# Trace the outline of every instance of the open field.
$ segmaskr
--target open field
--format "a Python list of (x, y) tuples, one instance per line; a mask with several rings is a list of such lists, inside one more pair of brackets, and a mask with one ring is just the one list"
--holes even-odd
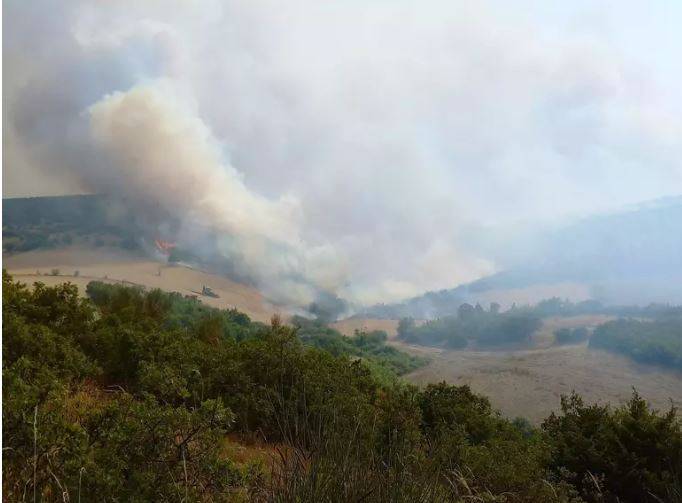
[(604, 351), (588, 348), (587, 344), (548, 347), (537, 349), (510, 351), (447, 351), (404, 344), (394, 340), (394, 346), (413, 354), (428, 355), (432, 360), (430, 364), (406, 376), (407, 380), (416, 384), (423, 384), (444, 380), (452, 384), (460, 385), (467, 384), (475, 391), (489, 397), (493, 406), (509, 417), (522, 416), (537, 424), (551, 412), (559, 408), (561, 394), (567, 394), (574, 390), (583, 395), (588, 402), (619, 404), (630, 398), (633, 386), (656, 408), (667, 409), (672, 399), (676, 406), (682, 405), (682, 374), (674, 371), (638, 364), (623, 356)]
[[(393, 345), (410, 353), (431, 358), (431, 364), (406, 376), (411, 382), (419, 384), (444, 380), (454, 384), (469, 384), (475, 391), (488, 395), (494, 406), (509, 416), (522, 415), (536, 423), (559, 407), (559, 396), (574, 389), (591, 401), (619, 403), (628, 398), (634, 385), (655, 407), (666, 408), (672, 398), (676, 404), (682, 404), (682, 373), (637, 364), (625, 357), (588, 348), (586, 344), (558, 347), (553, 345), (553, 333), (558, 327), (593, 326), (609, 320), (608, 316), (580, 316), (567, 318), (547, 318), (533, 339), (535, 348), (513, 351), (446, 351), (436, 348), (405, 344), (395, 340), (397, 320), (349, 319), (331, 325), (345, 335), (352, 335), (355, 330), (385, 330)], [(83, 289), (92, 280), (140, 285), (188, 294), (201, 290), (202, 285), (210, 286), (221, 298), (200, 297), (203, 302), (219, 308), (238, 308), (256, 320), (267, 322), (278, 309), (268, 303), (255, 288), (234, 282), (227, 278), (182, 266), (169, 266), (146, 257), (118, 250), (102, 248), (71, 247), (57, 250), (41, 250), (3, 257), (3, 266), (20, 281), (30, 284), (38, 280), (50, 285), (69, 281)], [(59, 276), (49, 276), (51, 269), (59, 269)], [(77, 269), (79, 277), (72, 276)]]
[[(349, 319), (340, 320), (331, 324), (330, 326), (344, 335), (349, 336), (354, 336), (355, 330), (369, 332), (377, 330), (383, 331), (387, 334), (389, 339), (396, 339), (399, 320), (364, 318), (347, 318)], [(414, 320), (417, 326), (422, 324), (427, 320)]]
[(444, 380), (452, 384), (469, 384), (473, 390), (489, 397), (494, 407), (509, 417), (523, 416), (536, 424), (560, 406), (560, 396), (575, 390), (584, 396), (587, 400), (619, 404), (628, 399), (634, 387), (657, 408), (666, 409), (672, 399), (676, 405), (682, 405), (682, 374), (674, 371), (638, 364), (623, 356), (587, 347), (587, 343), (576, 345), (554, 346), (554, 330), (564, 327), (569, 328), (583, 326), (591, 328), (612, 318), (604, 315), (586, 315), (582, 316), (547, 318), (533, 338), (534, 348), (511, 351), (494, 351), (450, 350), (404, 343), (394, 338), (397, 321), (362, 319), (343, 320), (332, 325), (343, 333), (352, 335), (354, 328), (387, 330), (392, 345), (411, 354), (430, 357), (432, 363), (404, 377), (411, 382), (421, 385)]
[[(3, 257), (3, 267), (20, 281), (31, 284), (37, 281), (52, 285), (69, 281), (77, 285), (83, 291), (89, 282), (95, 280), (117, 283), (132, 284), (190, 295), (200, 292), (203, 285), (211, 287), (221, 298), (198, 296), (205, 304), (220, 308), (236, 308), (244, 312), (255, 320), (267, 322), (279, 309), (269, 304), (255, 288), (235, 282), (225, 277), (178, 265), (167, 265), (144, 256), (119, 250), (102, 248), (70, 247), (56, 250), (38, 250)], [(51, 269), (59, 269), (59, 276), (50, 276)], [(78, 277), (74, 277), (75, 270), (79, 273)]]

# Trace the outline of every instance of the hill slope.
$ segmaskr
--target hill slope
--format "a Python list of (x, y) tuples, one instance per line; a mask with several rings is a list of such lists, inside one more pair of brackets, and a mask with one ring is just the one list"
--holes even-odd
[(373, 306), (362, 313), (362, 317), (395, 319), (406, 316), (417, 318), (432, 318), (454, 314), (461, 303), (468, 302), (533, 303), (543, 298), (557, 296), (574, 300), (596, 299), (608, 304), (647, 304), (653, 302), (682, 303), (682, 196), (652, 202), (619, 212), (585, 219), (571, 225), (537, 235), (518, 237), (519, 241), (505, 246), (527, 250), (522, 257), (516, 257), (504, 271), (458, 287), (424, 294), (401, 303)]

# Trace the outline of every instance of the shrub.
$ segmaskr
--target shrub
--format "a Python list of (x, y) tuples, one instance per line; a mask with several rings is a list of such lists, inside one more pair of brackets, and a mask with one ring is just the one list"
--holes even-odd
[(605, 349), (625, 354), (638, 361), (644, 363), (661, 365), (679, 369), (682, 369), (682, 317), (673, 317), (652, 321), (643, 321), (631, 319), (621, 319), (608, 322), (596, 328), (590, 340), (590, 347)]
[[(346, 338), (316, 322), (297, 320), (297, 326), (283, 325), (277, 318), (267, 327), (235, 311), (214, 309), (176, 294), (92, 282), (87, 289), (90, 299), (82, 299), (72, 283), (49, 288), (37, 282), (32, 290), (3, 274), (3, 492), (8, 501), (27, 499), (35, 490), (36, 500), (99, 500), (103, 495), (121, 501), (230, 501), (244, 497), (257, 501), (414, 501), (567, 502), (594, 501), (595, 479), (603, 501), (679, 501), (682, 433), (674, 409), (663, 415), (649, 409), (637, 395), (622, 409), (584, 405), (579, 397), (564, 398), (562, 414), (549, 416), (540, 432), (521, 420), (508, 421), (492, 408), (488, 400), (467, 388), (440, 383), (420, 388), (402, 383), (396, 376), (415, 362), (386, 344), (385, 332), (360, 333)], [(279, 453), (270, 472), (242, 466), (219, 448), (228, 431), (261, 438)]]
[(568, 328), (563, 328), (559, 329), (554, 332), (556, 344), (572, 344), (579, 343), (585, 341), (588, 337), (588, 333), (587, 329), (583, 327), (582, 327), (572, 329)]

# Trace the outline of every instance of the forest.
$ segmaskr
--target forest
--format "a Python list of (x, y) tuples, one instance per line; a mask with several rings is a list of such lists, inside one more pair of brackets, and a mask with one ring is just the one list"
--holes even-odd
[[(269, 325), (254, 322), (238, 311), (213, 309), (178, 294), (91, 283), (84, 299), (71, 283), (50, 287), (37, 283), (29, 288), (3, 273), (3, 492), (5, 501), (87, 501), (428, 502), (682, 502), (682, 425), (676, 409), (653, 411), (636, 391), (624, 406), (586, 404), (579, 395), (563, 396), (559, 410), (536, 428), (521, 418), (507, 419), (494, 410), (487, 399), (462, 386), (435, 383), (419, 388), (402, 382), (400, 374), (424, 363), (386, 346), (384, 333), (360, 333), (348, 338), (308, 320), (297, 318), (287, 325), (276, 316)], [(257, 446), (273, 455), (265, 458), (248, 458), (241, 454)]]

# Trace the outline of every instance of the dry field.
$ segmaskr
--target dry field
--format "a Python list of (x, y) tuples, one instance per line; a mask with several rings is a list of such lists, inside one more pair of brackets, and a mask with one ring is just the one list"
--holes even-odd
[[(221, 298), (214, 298), (199, 296), (203, 303), (220, 308), (237, 308), (256, 320), (266, 322), (279, 310), (268, 303), (260, 293), (253, 287), (237, 283), (225, 277), (182, 266), (170, 266), (143, 256), (114, 249), (74, 247), (55, 250), (39, 250), (3, 257), (3, 265), (17, 280), (29, 284), (39, 281), (49, 285), (57, 284), (69, 281), (76, 284), (82, 292), (90, 281), (96, 280), (114, 283), (132, 284), (178, 292), (184, 294), (194, 294), (201, 291), (203, 285), (211, 287)], [(59, 276), (50, 276), (51, 269), (59, 269)], [(79, 273), (78, 277), (74, 276), (75, 270)]]
[[(637, 364), (623, 356), (588, 348), (587, 344), (555, 346), (553, 333), (556, 328), (585, 326), (592, 327), (609, 320), (609, 316), (577, 316), (562, 318), (548, 318), (534, 337), (535, 348), (511, 351), (478, 351), (466, 350), (452, 351), (403, 343), (393, 338), (390, 343), (407, 352), (431, 358), (430, 364), (406, 376), (407, 380), (420, 385), (444, 380), (452, 384), (469, 384), (473, 390), (489, 397), (493, 406), (509, 417), (523, 416), (536, 424), (560, 406), (560, 396), (575, 390), (592, 402), (619, 404), (628, 399), (634, 386), (655, 408), (666, 409), (670, 404), (670, 398), (677, 405), (682, 405), (682, 374), (656, 367)], [(394, 334), (397, 321), (364, 319), (338, 321), (335, 327), (343, 332), (351, 334), (355, 328), (381, 329)]]
[(590, 332), (599, 325), (614, 319), (614, 316), (606, 315), (577, 315), (579, 316), (561, 317), (552, 317), (544, 319), (541, 327), (532, 337), (535, 348), (546, 348), (553, 345), (555, 339), (554, 332), (561, 328), (572, 328), (583, 327), (587, 328)]
[[(369, 332), (379, 330), (386, 332), (389, 339), (395, 339), (397, 335), (398, 320), (361, 318), (349, 318), (332, 323), (330, 326), (346, 336), (354, 336), (355, 330)], [(415, 324), (418, 326), (424, 323), (426, 320), (415, 320)]]
[(670, 404), (670, 398), (677, 405), (682, 405), (682, 374), (649, 366), (638, 365), (625, 357), (602, 351), (588, 348), (586, 344), (577, 345), (511, 352), (477, 351), (445, 351), (431, 354), (432, 362), (427, 366), (408, 375), (407, 379), (417, 384), (422, 384), (443, 380), (456, 385), (469, 384), (474, 391), (487, 395), (495, 407), (508, 417), (524, 416), (536, 424), (560, 406), (560, 395), (576, 390), (591, 402), (619, 404), (628, 399), (634, 386), (655, 408), (666, 409)]

